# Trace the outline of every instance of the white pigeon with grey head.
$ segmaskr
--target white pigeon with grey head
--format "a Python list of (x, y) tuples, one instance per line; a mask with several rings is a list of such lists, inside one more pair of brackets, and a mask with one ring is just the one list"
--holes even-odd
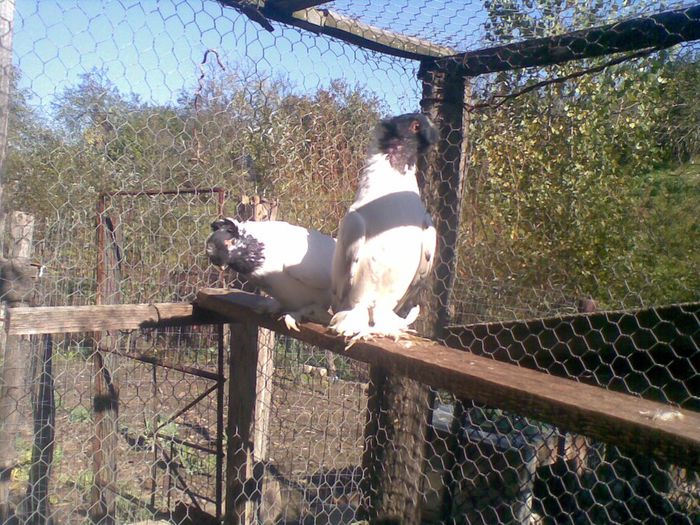
[(215, 221), (211, 226), (213, 231), (206, 242), (206, 251), (211, 263), (223, 269), (230, 267), (271, 296), (264, 309), (270, 313), (284, 313), (283, 318), (288, 329), (298, 331), (297, 323), (303, 318), (326, 324), (330, 318), (329, 309), (331, 298), (331, 276), (330, 272), (335, 243), (333, 238), (317, 231), (290, 224), (283, 221), (238, 221), (228, 218)]
[(378, 125), (375, 140), (361, 175), (355, 200), (340, 224), (332, 267), (332, 306), (335, 313), (330, 324), (331, 330), (345, 337), (366, 339), (376, 335), (398, 338), (405, 333), (418, 314), (418, 307), (412, 308), (405, 319), (396, 313), (405, 309), (420, 284), (431, 271), (436, 247), (436, 231), (421, 200), (415, 172), (418, 155), (425, 154), (438, 138), (437, 130), (425, 115), (414, 113), (383, 120)]

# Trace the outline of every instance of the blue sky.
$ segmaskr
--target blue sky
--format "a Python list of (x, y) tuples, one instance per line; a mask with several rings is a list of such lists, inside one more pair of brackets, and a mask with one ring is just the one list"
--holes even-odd
[[(174, 102), (182, 91), (194, 92), (199, 74), (198, 65), (207, 49), (217, 49), (229, 66), (272, 76), (287, 76), (300, 92), (312, 92), (339, 77), (352, 85), (363, 85), (384, 100), (388, 111), (393, 113), (418, 109), (419, 85), (416, 79), (418, 62), (380, 55), (272, 22), (276, 31), (268, 33), (231, 8), (224, 8), (214, 0), (16, 0), (14, 60), (22, 72), (21, 86), (29, 88), (37, 105), (47, 106), (55, 94), (76, 83), (79, 75), (94, 68), (103, 69), (123, 93), (138, 93), (144, 101), (159, 103)], [(482, 0), (336, 0), (327, 6), (347, 16), (358, 16), (365, 22), (454, 47), (463, 51), (483, 46), (483, 25), (486, 18)], [(658, 11), (661, 3), (650, 0), (618, 0), (623, 7), (618, 16)], [(691, 4), (692, 0), (669, 0), (667, 8)]]
[(139, 94), (144, 101), (159, 103), (174, 102), (182, 90), (193, 92), (199, 73), (198, 65), (207, 49), (217, 49), (227, 64), (265, 74), (287, 76), (299, 91), (310, 92), (327, 85), (332, 79), (341, 78), (352, 85), (360, 83), (381, 97), (391, 112), (415, 110), (418, 106), (417, 62), (383, 56), (277, 24), (273, 33), (264, 31), (230, 8), (223, 8), (213, 0), (171, 1), (136, 1), (64, 0), (58, 1), (16, 0), (15, 28), (13, 45), (14, 61), (22, 73), (21, 87), (27, 87), (34, 96), (33, 103), (47, 107), (55, 94), (76, 83), (79, 75), (94, 68), (103, 69), (122, 92)]

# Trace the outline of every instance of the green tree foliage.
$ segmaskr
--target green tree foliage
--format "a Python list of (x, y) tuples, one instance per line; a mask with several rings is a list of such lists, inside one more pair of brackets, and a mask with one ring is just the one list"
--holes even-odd
[[(280, 218), (333, 233), (354, 191), (356, 176), (361, 168), (372, 129), (380, 114), (379, 100), (362, 89), (337, 81), (312, 93), (298, 93), (285, 78), (272, 79), (231, 67), (224, 72), (209, 71), (195, 101), (195, 89), (181, 93), (175, 105), (148, 105), (133, 95), (121, 93), (102, 70), (89, 71), (55, 97), (51, 114), (41, 119), (24, 91), (13, 89), (8, 184), (9, 207), (33, 213), (37, 219), (38, 254), (46, 264), (78, 276), (63, 293), (90, 294), (95, 262), (95, 208), (101, 193), (224, 187), (231, 202), (226, 211), (233, 214), (239, 196), (257, 194), (281, 200)], [(141, 278), (122, 282), (125, 300), (148, 300), (158, 294), (159, 282), (207, 264), (199, 250), (218, 211), (216, 195), (206, 193), (191, 197), (108, 197), (105, 211), (119, 222), (118, 242), (125, 256), (122, 272)], [(140, 282), (148, 276), (154, 277), (152, 287)]]
[[(523, 94), (498, 106), (470, 113), (468, 162), (457, 296), (484, 318), (504, 315), (504, 304), (530, 315), (589, 294), (605, 308), (696, 299), (699, 287), (695, 246), (698, 242), (697, 196), (700, 113), (697, 104), (700, 68), (696, 51), (673, 49)], [(231, 64), (223, 71), (215, 67), (206, 70), (202, 85), (183, 92), (172, 105), (153, 105), (118, 90), (103, 71), (92, 70), (58, 93), (47, 115), (33, 108), (28, 92), (13, 88), (6, 194), (9, 208), (33, 212), (38, 220), (37, 239), (46, 239), (48, 263), (80, 275), (65, 293), (81, 293), (94, 265), (94, 214), (98, 195), (104, 192), (223, 187), (234, 201), (240, 195), (258, 194), (280, 200), (280, 218), (333, 233), (352, 196), (374, 123), (386, 111), (377, 97), (363, 88), (336, 81), (310, 92), (299, 90), (285, 77), (272, 77)], [(218, 208), (214, 197), (206, 195), (187, 199), (108, 198), (107, 211), (120, 218), (123, 250), (145, 276), (158, 260), (170, 270), (186, 272), (196, 264), (192, 248), (199, 247)], [(487, 40), (493, 44), (563, 32), (606, 22), (619, 16), (626, 2), (615, 0), (488, 0)], [(472, 82), (472, 101), (482, 103), (548, 78), (561, 77), (608, 60), (603, 58), (535, 70), (520, 70), (484, 76)]]
[[(471, 145), (464, 221), (468, 232), (461, 250), (461, 297), (471, 294), (476, 303), (482, 295), (496, 294), (499, 304), (530, 311), (564, 301), (572, 305), (576, 297), (591, 295), (605, 308), (696, 299), (700, 283), (692, 268), (698, 229), (697, 214), (692, 212), (691, 202), (697, 198), (697, 169), (673, 171), (673, 165), (691, 160), (698, 152), (699, 121), (696, 103), (700, 65), (692, 52), (679, 57), (679, 51), (664, 51), (650, 57), (607, 68), (603, 72), (552, 85), (521, 95), (497, 107), (471, 113), (469, 134)], [(605, 21), (595, 15), (607, 16), (615, 10), (611, 2), (518, 1), (507, 0), (488, 2), (491, 19), (490, 39), (495, 43), (519, 36), (540, 36)], [(535, 75), (530, 71), (503, 72), (474, 84), (474, 102), (489, 101), (494, 94), (515, 93), (531, 83), (570, 74), (607, 60), (601, 59), (549, 67)], [(659, 217), (664, 213), (689, 234), (660, 247), (658, 238), (672, 233)], [(502, 315), (487, 308), (480, 315)]]

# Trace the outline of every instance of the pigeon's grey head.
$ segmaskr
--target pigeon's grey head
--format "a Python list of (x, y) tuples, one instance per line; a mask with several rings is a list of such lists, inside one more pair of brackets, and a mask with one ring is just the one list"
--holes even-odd
[(386, 154), (394, 169), (401, 171), (407, 167), (412, 168), (416, 164), (418, 155), (423, 154), (437, 141), (439, 137), (437, 129), (425, 115), (418, 113), (410, 113), (382, 120), (377, 127), (377, 145), (379, 152)]
[(249, 274), (262, 265), (264, 245), (252, 236), (246, 234), (235, 221), (226, 218), (214, 221), (211, 225), (212, 233), (206, 241), (206, 252), (211, 263), (223, 270), (229, 267), (240, 273)]

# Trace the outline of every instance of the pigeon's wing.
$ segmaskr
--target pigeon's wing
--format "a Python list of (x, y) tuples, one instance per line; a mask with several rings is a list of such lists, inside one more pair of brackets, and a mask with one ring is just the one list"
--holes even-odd
[(308, 230), (306, 237), (298, 248), (306, 247), (304, 251), (298, 255), (293, 263), (284, 265), (283, 272), (308, 287), (320, 290), (330, 290), (331, 282), (331, 264), (336, 243), (333, 238), (314, 230)]
[(366, 225), (363, 217), (355, 211), (349, 211), (340, 223), (337, 242), (333, 258), (331, 275), (333, 308), (335, 312), (350, 309), (354, 306), (354, 298), (357, 294), (359, 260), (365, 243), (366, 231)]
[(430, 273), (433, 266), (435, 255), (437, 239), (436, 231), (429, 214), (426, 213), (422, 226), (422, 236), (420, 258), (414, 277), (404, 296), (399, 303), (396, 310), (399, 315), (405, 315), (413, 305), (417, 298), (417, 296)]

